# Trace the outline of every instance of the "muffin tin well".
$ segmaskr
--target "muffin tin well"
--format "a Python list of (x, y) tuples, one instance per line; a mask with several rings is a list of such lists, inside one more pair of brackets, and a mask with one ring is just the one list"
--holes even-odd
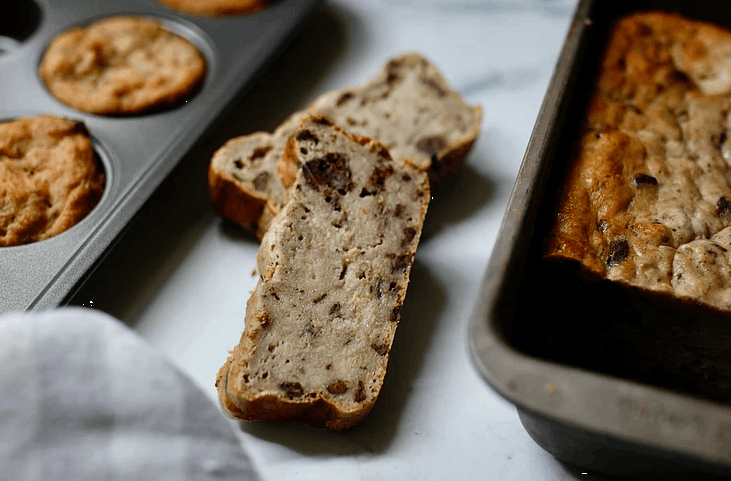
[[(21, 0), (0, 23), (0, 39), (11, 39), (0, 43), (0, 50), (6, 45), (6, 54), (0, 53), (0, 120), (45, 114), (84, 121), (105, 169), (106, 182), (104, 195), (95, 209), (76, 226), (52, 238), (28, 245), (0, 248), (0, 312), (21, 309), (40, 309), (57, 306), (96, 264), (155, 189), (180, 160), (245, 89), (308, 15), (321, 5), (321, 0), (283, 0), (262, 11), (246, 15), (204, 18), (180, 14), (152, 0), (130, 0), (123, 2), (98, 2), (91, 0)], [(180, 106), (140, 115), (107, 117), (81, 112), (59, 102), (46, 89), (37, 71), (44, 50), (55, 35), (74, 26), (88, 24), (99, 19), (119, 15), (136, 15), (159, 20), (166, 28), (194, 43), (207, 60), (207, 74), (199, 90)]]

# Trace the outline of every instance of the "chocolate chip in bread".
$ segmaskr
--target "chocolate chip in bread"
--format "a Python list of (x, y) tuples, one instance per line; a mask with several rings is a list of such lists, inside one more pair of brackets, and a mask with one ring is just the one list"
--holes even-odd
[(428, 174), (407, 162), (392, 158), (387, 149), (376, 141), (346, 133), (322, 116), (305, 118), (290, 138), (288, 150), (302, 166), (283, 208), (263, 238), (257, 258), (260, 279), (247, 304), (244, 334), (217, 376), (219, 402), (231, 417), (249, 421), (281, 421), (297, 419), (338, 431), (353, 427), (367, 416), (376, 401), (383, 382), (401, 307), (405, 297), (411, 268), (430, 197)]

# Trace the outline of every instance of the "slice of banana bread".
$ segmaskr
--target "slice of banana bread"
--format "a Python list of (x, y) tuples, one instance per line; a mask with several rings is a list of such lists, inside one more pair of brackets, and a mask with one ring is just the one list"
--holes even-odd
[[(449, 85), (437, 69), (422, 56), (416, 53), (409, 53), (391, 59), (379, 74), (361, 86), (332, 92), (322, 95), (304, 112), (296, 113), (272, 134), (256, 133), (231, 140), (213, 156), (208, 174), (209, 188), (213, 206), (222, 217), (234, 221), (260, 238), (266, 230), (271, 217), (283, 207), (285, 188), (292, 184), (299, 168), (296, 157), (290, 163), (282, 159), (282, 149), (296, 122), (307, 114), (321, 114), (354, 134), (376, 139), (387, 147), (393, 157), (409, 159), (421, 169), (428, 172), (433, 186), (460, 168), (465, 157), (476, 139), (480, 129), (482, 111), (480, 106), (470, 107)], [(250, 159), (241, 152), (256, 153), (267, 147), (267, 155)], [(254, 181), (267, 178), (266, 185)], [(276, 168), (279, 173), (279, 178), (272, 175)]]
[(230, 416), (244, 420), (283, 421), (297, 419), (338, 431), (352, 427), (364, 419), (373, 407), (382, 385), (393, 340), (430, 196), (428, 175), (405, 161), (392, 159), (387, 149), (376, 141), (346, 133), (321, 115), (305, 118), (288, 143), (287, 153), (297, 156), (302, 166), (282, 211), (277, 215), (263, 239), (257, 258), (260, 279), (247, 305), (244, 333), (216, 378), (220, 404)]

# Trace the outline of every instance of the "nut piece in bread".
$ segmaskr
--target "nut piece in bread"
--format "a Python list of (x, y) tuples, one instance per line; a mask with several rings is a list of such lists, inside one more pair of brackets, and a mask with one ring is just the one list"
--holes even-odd
[(379, 142), (346, 133), (322, 116), (307, 117), (294, 132), (288, 152), (295, 154), (302, 166), (282, 211), (275, 217), (260, 246), (257, 258), (260, 280), (248, 302), (243, 336), (218, 374), (216, 383), (221, 406), (231, 417), (248, 421), (283, 421), (296, 419), (338, 431), (349, 429), (364, 419), (373, 407), (383, 383), (391, 347), (430, 196), (427, 174), (402, 160), (393, 158)]
[[(272, 134), (257, 133), (232, 139), (213, 155), (208, 174), (210, 197), (215, 210), (224, 218), (234, 221), (260, 238), (266, 230), (271, 217), (282, 208), (285, 188), (291, 185), (299, 168), (295, 157), (289, 162), (282, 158), (282, 150), (297, 121), (307, 114), (321, 114), (354, 134), (376, 139), (387, 147), (393, 157), (409, 159), (421, 169), (429, 173), (432, 186), (460, 168), (464, 159), (477, 137), (480, 129), (482, 111), (480, 106), (470, 107), (448, 84), (436, 68), (422, 56), (416, 53), (409, 53), (391, 59), (379, 74), (361, 86), (327, 93), (318, 98), (306, 111), (296, 113)], [(271, 147), (261, 160), (250, 162), (239, 154), (243, 151), (253, 152), (264, 146)], [(261, 174), (267, 175), (268, 185), (261, 191), (253, 181)], [(276, 169), (279, 174), (278, 179), (269, 175)]]
[(669, 13), (646, 12), (625, 17), (614, 26), (604, 57), (578, 151), (571, 166), (559, 203), (557, 217), (544, 254), (551, 260), (578, 262), (585, 277), (604, 279), (724, 312), (731, 312), (731, 118), (731, 78), (727, 60), (731, 47), (731, 31)]
[(104, 188), (104, 176), (101, 164), (88, 137), (88, 131), (82, 122), (46, 115), (18, 119), (0, 124), (0, 246), (13, 246), (35, 242), (55, 236), (77, 224), (96, 206), (102, 196)]

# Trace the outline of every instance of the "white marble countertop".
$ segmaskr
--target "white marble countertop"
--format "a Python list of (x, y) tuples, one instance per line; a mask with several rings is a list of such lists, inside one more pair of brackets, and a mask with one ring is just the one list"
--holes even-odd
[(417, 49), (431, 59), (469, 103), (483, 105), (482, 132), (463, 169), (434, 193), (380, 399), (364, 425), (342, 435), (297, 424), (233, 424), (265, 480), (296, 479), (343, 480), (397, 479), (401, 480), (476, 479), (517, 480), (599, 479), (562, 464), (538, 447), (525, 432), (514, 408), (488, 387), (472, 365), (467, 348), (469, 320), (515, 177), (576, 3), (572, 0), (332, 0), (305, 25), (302, 32), (200, 148), (190, 153), (146, 206), (141, 216), (71, 303), (92, 306), (113, 314), (161, 349), (213, 399), (215, 374), (242, 333), (246, 300), (257, 279), (252, 274), (258, 244), (254, 238), (221, 221), (210, 208), (204, 176), (211, 153), (231, 136), (272, 129), (291, 112), (303, 107), (324, 91), (360, 83), (377, 72), (391, 55)]

